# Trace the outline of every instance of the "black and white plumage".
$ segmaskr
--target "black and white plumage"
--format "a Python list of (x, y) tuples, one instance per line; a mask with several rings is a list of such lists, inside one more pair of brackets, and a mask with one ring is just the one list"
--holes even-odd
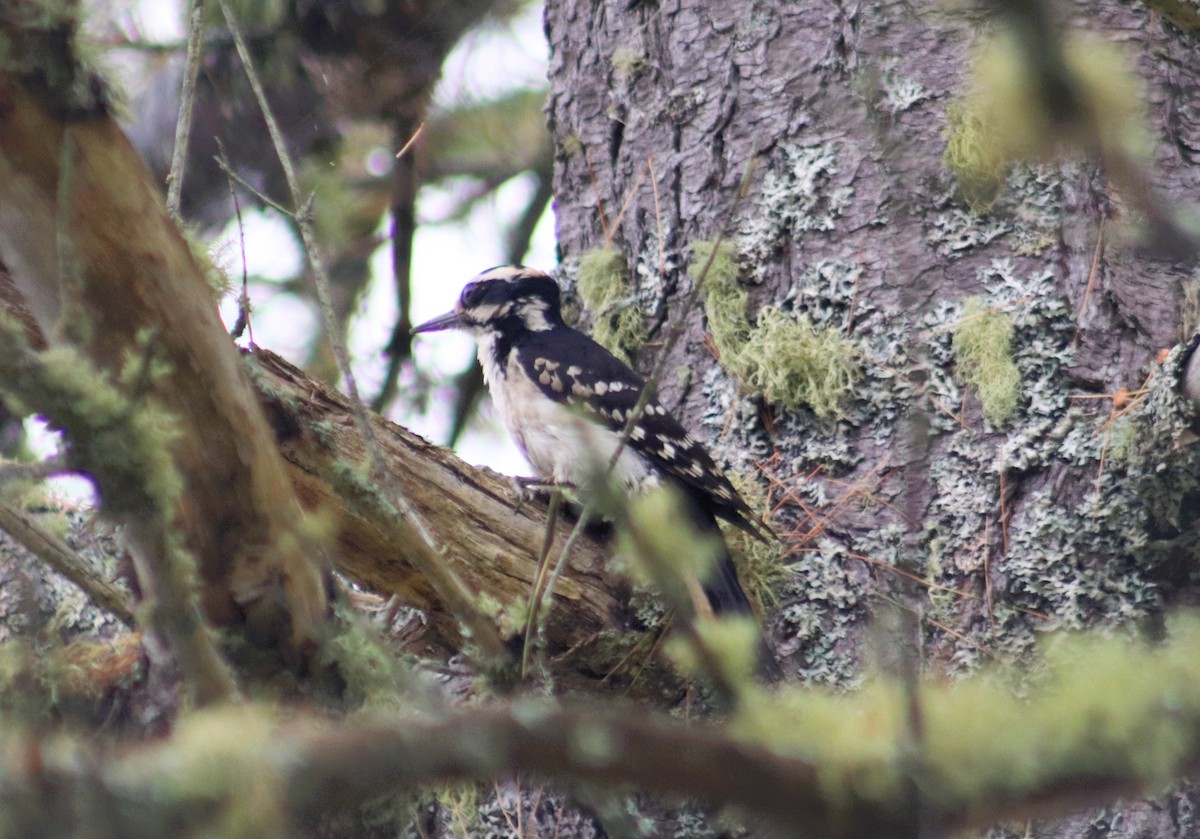
[[(494, 404), (511, 436), (543, 481), (586, 488), (598, 464), (608, 465), (645, 384), (644, 379), (592, 339), (562, 322), (558, 284), (544, 272), (520, 266), (500, 266), (481, 273), (464, 288), (454, 311), (415, 327), (413, 333), (456, 328), (468, 330), (478, 340), (478, 354)], [(613, 477), (634, 492), (668, 481), (680, 488), (694, 525), (704, 532), (720, 533), (715, 520), (720, 517), (762, 538), (762, 532), (748, 506), (705, 449), (656, 398), (651, 398), (614, 466)], [(719, 555), (717, 572), (704, 588), (715, 612), (750, 612), (751, 606), (739, 582), (727, 548)]]

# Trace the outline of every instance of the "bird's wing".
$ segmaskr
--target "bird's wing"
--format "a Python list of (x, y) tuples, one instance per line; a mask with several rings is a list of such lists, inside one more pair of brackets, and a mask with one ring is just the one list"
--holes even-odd
[[(526, 373), (547, 397), (582, 410), (585, 416), (619, 434), (623, 431), (645, 385), (644, 379), (595, 341), (574, 329), (562, 328), (549, 333), (536, 333), (520, 347), (517, 356)], [(663, 473), (694, 491), (697, 498), (708, 511), (760, 537), (762, 528), (746, 503), (706, 450), (656, 398), (651, 397), (631, 434), (626, 445), (646, 458)]]

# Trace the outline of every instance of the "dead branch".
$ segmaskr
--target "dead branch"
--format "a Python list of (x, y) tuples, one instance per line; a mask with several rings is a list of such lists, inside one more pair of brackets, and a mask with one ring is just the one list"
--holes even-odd
[[(369, 460), (348, 399), (267, 350), (255, 347), (245, 357), (298, 493), (307, 508), (331, 514), (338, 531), (337, 549), (329, 556), (335, 566), (350, 577), (425, 611), (441, 640), (457, 647), (461, 642), (458, 626), (427, 580), (406, 560), (420, 537), (393, 510), (368, 478)], [(454, 569), (475, 594), (485, 594), (500, 606), (499, 622), (520, 617), (537, 572), (546, 519), (544, 507), (530, 502), (519, 509), (511, 482), (488, 470), (472, 467), (454, 455), (373, 413), (369, 417), (390, 471), (443, 548), (443, 555), (461, 558)], [(586, 537), (577, 541), (550, 613), (547, 634), (552, 651), (574, 647), (605, 627), (618, 602), (613, 593), (618, 581), (604, 569), (608, 557), (603, 546)], [(555, 547), (560, 550), (570, 527), (560, 524)]]

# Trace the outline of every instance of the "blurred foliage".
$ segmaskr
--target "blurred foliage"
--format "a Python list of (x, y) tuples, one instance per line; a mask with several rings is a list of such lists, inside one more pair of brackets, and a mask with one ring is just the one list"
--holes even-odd
[(976, 213), (989, 209), (1002, 188), (1009, 164), (1020, 160), (1035, 161), (1082, 152), (1108, 160), (1147, 160), (1151, 146), (1147, 125), (1147, 95), (1122, 48), (1108, 41), (1080, 33), (1066, 33), (1061, 42), (1061, 67), (1048, 57), (1042, 67), (1030, 67), (1026, 45), (1013, 28), (999, 29), (976, 53), (970, 87), (966, 94), (947, 108), (947, 147), (943, 158), (948, 168), (957, 175), (965, 199)]

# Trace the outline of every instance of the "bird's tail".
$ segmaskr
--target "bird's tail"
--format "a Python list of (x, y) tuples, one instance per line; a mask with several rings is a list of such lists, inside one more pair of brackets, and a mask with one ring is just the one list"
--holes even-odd
[[(707, 511), (692, 506), (693, 523), (704, 533), (714, 533), (720, 540), (720, 548), (712, 575), (703, 583), (703, 591), (715, 615), (746, 615), (756, 618), (753, 606), (741, 584), (733, 558), (715, 517)], [(760, 629), (757, 672), (760, 679), (773, 683), (780, 681), (784, 676), (773, 651), (762, 634)]]
[(727, 546), (723, 543), (712, 575), (703, 585), (703, 590), (714, 614), (737, 614), (754, 615), (753, 606), (740, 583), (735, 564)]
[[(712, 576), (704, 585), (704, 592), (715, 615), (748, 615), (754, 618), (754, 610), (737, 576), (736, 567), (728, 548), (724, 546), (717, 558), (717, 563)], [(771, 683), (777, 683), (783, 679), (783, 673), (773, 651), (762, 632), (761, 627), (757, 647), (757, 662), (756, 673), (761, 680)]]

